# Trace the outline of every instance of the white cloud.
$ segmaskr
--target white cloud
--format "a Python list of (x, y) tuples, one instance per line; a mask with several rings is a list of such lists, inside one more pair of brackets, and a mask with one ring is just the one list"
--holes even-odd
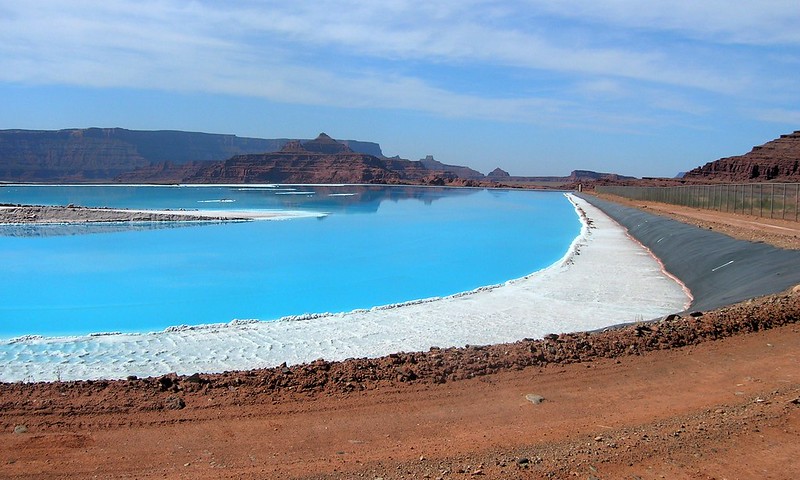
[(380, 58), (427, 61), (450, 64), (477, 64), (616, 76), (730, 93), (742, 89), (745, 85), (724, 71), (710, 68), (703, 62), (690, 63), (683, 55), (673, 56), (662, 50), (643, 50), (630, 45), (599, 46), (592, 42), (575, 42), (555, 28), (549, 27), (526, 30), (527, 25), (514, 21), (514, 11), (507, 12), (496, 22), (491, 20), (498, 17), (491, 3), (482, 2), (458, 3), (431, 14), (427, 2), (394, 2), (393, 8), (376, 7), (374, 3), (352, 4), (335, 9), (347, 11), (348, 15), (331, 20), (329, 12), (335, 8), (324, 3), (319, 9), (296, 3), (284, 3), (267, 9), (242, 12), (229, 12), (231, 21), (240, 25), (242, 30), (282, 36), (300, 44), (354, 54)]
[(526, 3), (530, 8), (561, 17), (622, 27), (661, 32), (672, 31), (692, 38), (705, 39), (722, 43), (738, 43), (756, 45), (800, 45), (800, 4), (795, 0), (708, 0), (698, 1), (676, 0), (655, 0), (644, 3), (639, 0), (601, 0), (589, 2), (581, 0), (530, 0)]
[[(653, 121), (640, 112), (605, 111), (608, 102), (636, 100), (653, 109), (697, 115), (709, 111), (684, 91), (703, 91), (730, 97), (761, 98), (765, 64), (759, 57), (732, 51), (718, 42), (797, 43), (799, 33), (786, 22), (797, 20), (798, 8), (782, 2), (744, 4), (734, 9), (715, 2), (649, 2), (646, 8), (634, 0), (503, 2), (476, 0), (429, 2), (420, 0), (283, 2), (250, 0), (234, 2), (147, 0), (67, 1), (45, 0), (7, 4), (0, 11), (0, 82), (60, 84), (233, 94), (299, 104), (414, 110), (441, 116), (574, 125), (603, 124), (603, 128), (643, 124)], [(429, 74), (428, 70), (446, 69), (456, 76), (462, 70), (482, 71), (485, 78), (513, 75), (508, 82), (519, 90), (482, 92), (468, 89)], [(524, 78), (549, 80), (548, 90), (524, 85)], [(797, 80), (777, 74), (769, 81), (791, 85)], [(575, 85), (585, 98), (594, 98), (598, 103), (580, 103), (575, 96)], [(530, 91), (547, 91), (548, 98), (530, 95)]]
[(754, 113), (755, 117), (762, 121), (778, 123), (783, 123), (797, 126), (800, 125), (800, 110), (794, 110), (778, 108), (757, 110)]
[(579, 82), (576, 86), (579, 93), (585, 96), (592, 98), (614, 99), (630, 97), (631, 93), (629, 89), (619, 81), (603, 77)]

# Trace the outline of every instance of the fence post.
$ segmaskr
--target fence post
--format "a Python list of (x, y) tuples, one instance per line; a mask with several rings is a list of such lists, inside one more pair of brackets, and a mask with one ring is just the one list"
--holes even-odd
[(746, 187), (745, 183), (740, 185), (741, 195), (741, 203), (740, 214), (745, 214), (746, 202)]
[(712, 191), (712, 198), (713, 202), (712, 206), (712, 210), (716, 210), (718, 209), (719, 197), (719, 190), (718, 186), (715, 185), (710, 187)]
[(781, 219), (785, 219), (786, 207), (786, 184), (783, 184), (782, 198)]
[(695, 208), (699, 208), (699, 204), (700, 196), (699, 192), (700, 190), (700, 185), (696, 185), (692, 187), (692, 194), (691, 199), (692, 207)]
[(730, 185), (726, 183), (725, 188), (725, 213), (729, 212), (730, 189)]
[(775, 198), (774, 191), (775, 183), (771, 184), (770, 195), (770, 216), (771, 220), (773, 218), (774, 204)]
[(718, 195), (717, 195), (719, 192), (716, 185), (709, 185), (708, 188), (711, 191), (709, 197), (710, 197), (711, 205), (711, 210), (716, 210), (717, 208), (717, 199)]
[(745, 199), (746, 189), (746, 185), (743, 184), (742, 187), (742, 206), (741, 213), (744, 214), (745, 212)]

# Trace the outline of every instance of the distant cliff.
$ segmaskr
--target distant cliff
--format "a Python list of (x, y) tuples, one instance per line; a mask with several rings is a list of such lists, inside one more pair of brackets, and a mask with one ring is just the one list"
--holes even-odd
[(569, 176), (513, 176), (500, 168), (496, 168), (486, 176), (487, 179), (497, 182), (515, 184), (536, 184), (540, 183), (545, 184), (551, 183), (572, 184), (577, 184), (583, 182), (612, 181), (618, 181), (635, 180), (635, 177), (621, 175), (613, 173), (604, 173), (585, 170), (573, 170)]
[(91, 128), (52, 131), (0, 130), (0, 182), (85, 183), (111, 182), (126, 183), (352, 183), (408, 183), (432, 185), (474, 186), (525, 185), (562, 188), (563, 184), (587, 181), (593, 179), (623, 179), (631, 177), (575, 170), (569, 177), (515, 177), (498, 168), (487, 176), (468, 167), (442, 163), (429, 156), (416, 162), (396, 157), (386, 158), (377, 143), (351, 140), (335, 140), (324, 133), (313, 139), (290, 140), (286, 138), (266, 139), (241, 137), (230, 135), (175, 131), (141, 131), (118, 128)]
[(427, 169), (451, 174), (463, 179), (474, 180), (482, 180), (486, 177), (481, 173), (468, 167), (445, 164), (436, 160), (431, 155), (427, 155), (425, 158), (420, 160), (420, 161)]
[[(119, 176), (136, 169), (149, 168), (154, 172), (159, 169), (166, 173), (174, 174), (178, 170), (194, 163), (220, 161), (237, 155), (278, 151), (291, 140), (282, 138), (276, 139), (247, 138), (230, 135), (175, 131), (141, 131), (116, 128), (90, 128), (52, 131), (16, 130), (0, 130), (0, 181), (63, 182), (67, 181), (84, 182), (110, 181)], [(375, 143), (345, 140), (343, 144), (354, 151), (379, 157), (383, 156), (379, 145)]]
[(166, 163), (144, 167), (121, 175), (115, 180), (126, 183), (148, 183), (168, 181), (174, 183), (311, 183), (317, 184), (334, 183), (380, 183), (384, 184), (417, 183), (442, 185), (449, 184), (463, 184), (453, 173), (427, 168), (423, 163), (396, 158), (381, 158), (369, 154), (354, 152), (346, 143), (337, 141), (322, 132), (316, 139), (309, 141), (288, 141), (279, 152), (236, 155), (226, 160), (217, 162), (196, 162), (182, 165)]
[(790, 134), (782, 135), (777, 139), (755, 147), (747, 154), (723, 158), (709, 163), (685, 173), (682, 179), (690, 181), (708, 180), (730, 182), (746, 182), (779, 181), (796, 182), (800, 181), (800, 131), (796, 131)]

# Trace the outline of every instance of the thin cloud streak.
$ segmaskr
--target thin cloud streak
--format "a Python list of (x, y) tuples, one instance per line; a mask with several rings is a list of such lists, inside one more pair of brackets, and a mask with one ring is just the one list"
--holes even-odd
[(378, 14), (374, 8), (361, 8), (341, 22), (331, 23), (324, 9), (292, 11), (293, 5), (268, 11), (250, 11), (242, 15), (236, 14), (231, 20), (244, 21), (243, 29), (288, 36), (294, 41), (319, 48), (333, 48), (380, 58), (427, 61), (454, 64), (479, 62), (489, 65), (615, 76), (664, 84), (730, 93), (741, 90), (746, 84), (738, 81), (727, 72), (716, 72), (703, 65), (687, 65), (684, 57), (672, 58), (664, 51), (636, 51), (629, 48), (603, 48), (591, 45), (570, 43), (558, 38), (557, 30), (547, 30), (547, 36), (522, 31), (520, 26), (512, 24), (483, 25), (475, 14), (475, 6), (467, 4), (462, 8), (449, 10), (451, 17), (436, 19), (420, 15), (416, 8), (407, 8), (392, 15)]
[(649, 2), (645, 4), (638, 0), (607, 0), (595, 2), (587, 2), (580, 0), (528, 0), (527, 4), (531, 9), (540, 10), (555, 16), (593, 22), (609, 26), (678, 33), (685, 37), (700, 39), (726, 44), (740, 44), (761, 46), (772, 45), (800, 45), (800, 7), (795, 0), (767, 0), (753, 1), (707, 0), (699, 2), (676, 0)]
[(758, 110), (754, 113), (757, 119), (767, 122), (784, 123), (800, 125), (800, 110), (795, 110), (775, 108), (775, 109)]
[[(0, 81), (22, 84), (62, 84), (109, 88), (117, 87), (222, 94), (262, 98), (277, 102), (336, 107), (410, 110), (447, 118), (469, 118), (538, 124), (591, 125), (626, 128), (648, 124), (673, 111), (703, 116), (711, 107), (694, 99), (696, 91), (757, 101), (765, 95), (756, 88), (764, 63), (728, 62), (728, 43), (749, 42), (755, 45), (800, 42), (800, 35), (772, 11), (780, 7), (789, 8), (786, 18), (797, 18), (797, 8), (775, 0), (768, 9), (743, 4), (744, 13), (716, 2), (691, 5), (680, 2), (655, 2), (645, 9), (631, 0), (609, 0), (588, 4), (576, 0), (503, 3), (476, 0), (453, 2), (394, 1), (377, 3), (349, 1), (233, 3), (111, 0), (104, 2), (44, 0), (7, 6), (0, 13)], [(516, 91), (470, 92), (427, 74), (429, 69), (447, 70), (454, 76), (464, 67), (507, 76), (547, 78), (557, 87), (545, 97), (529, 94), (523, 79), (508, 82), (523, 87)], [(768, 34), (757, 40), (740, 33), (740, 29)], [(777, 72), (778, 81), (797, 86), (797, 80)], [(616, 39), (615, 26), (632, 29)], [(665, 32), (664, 45), (650, 37)], [(711, 43), (693, 44), (694, 39), (708, 39)], [(616, 99), (625, 103), (609, 108)], [(582, 88), (588, 95), (574, 96)]]

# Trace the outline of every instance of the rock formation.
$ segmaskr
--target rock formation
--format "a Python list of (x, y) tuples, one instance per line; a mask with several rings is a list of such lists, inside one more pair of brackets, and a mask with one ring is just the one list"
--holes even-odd
[(335, 141), (322, 133), (316, 140), (304, 144), (298, 141), (288, 142), (280, 152), (237, 155), (225, 161), (203, 164), (194, 172), (181, 179), (181, 183), (388, 183), (397, 183), (405, 177), (403, 171), (393, 170), (382, 160), (374, 156), (354, 152), (347, 146)]
[(445, 164), (434, 159), (433, 155), (428, 155), (419, 161), (429, 170), (443, 172), (446, 174), (451, 174), (459, 178), (469, 180), (481, 180), (485, 178), (483, 174), (475, 170), (468, 167)]
[(53, 180), (66, 181), (99, 180), (111, 178), (123, 171), (147, 165), (149, 161), (139, 151), (136, 146), (112, 135), (107, 135), (108, 131), (97, 129), (88, 130), (63, 130), (55, 132), (8, 130), (0, 132), (0, 179), (10, 181), (46, 181)]
[(493, 170), (488, 174), (487, 173), (487, 178), (494, 179), (500, 181), (509, 179), (511, 177), (508, 172), (498, 167)]
[(559, 184), (571, 187), (583, 182), (606, 182), (610, 181), (615, 182), (620, 181), (635, 180), (635, 177), (627, 176), (611, 173), (603, 173), (586, 170), (573, 170), (570, 175), (565, 177), (553, 176), (512, 176), (500, 168), (496, 168), (485, 177), (489, 180), (502, 183), (521, 184)]
[(590, 179), (631, 178), (585, 171), (575, 171), (568, 177), (514, 177), (498, 167), (488, 177), (468, 167), (444, 164), (429, 156), (416, 162), (397, 157), (385, 158), (378, 143), (349, 140), (336, 140), (323, 133), (311, 140), (269, 139), (249, 138), (227, 135), (174, 131), (140, 131), (117, 128), (90, 128), (53, 131), (0, 130), (0, 182), (90, 183), (107, 182), (130, 183), (379, 183), (395, 184), (400, 183), (464, 186), (537, 183), (549, 184), (586, 181)]
[[(69, 182), (95, 182), (108, 181), (137, 169), (148, 169), (151, 178), (159, 178), (159, 183), (167, 183), (181, 176), (180, 171), (193, 162), (209, 162), (225, 160), (235, 155), (278, 151), (290, 140), (285, 138), (273, 139), (248, 138), (228, 135), (175, 131), (140, 131), (117, 128), (91, 128), (50, 131), (16, 130), (0, 130), (0, 181)], [(354, 151), (382, 157), (380, 147), (377, 143), (346, 140), (343, 146)], [(162, 178), (156, 177), (159, 171), (168, 176)], [(307, 143), (313, 140), (299, 141)]]
[(572, 181), (607, 180), (615, 181), (620, 180), (630, 180), (636, 178), (634, 177), (621, 175), (613, 173), (603, 173), (586, 170), (573, 170), (567, 180)]
[(706, 164), (687, 172), (683, 178), (690, 181), (707, 180), (726, 182), (752, 182), (775, 181), (796, 182), (800, 181), (800, 131), (796, 131), (790, 134), (781, 135), (779, 138), (755, 147), (747, 154), (723, 158)]

